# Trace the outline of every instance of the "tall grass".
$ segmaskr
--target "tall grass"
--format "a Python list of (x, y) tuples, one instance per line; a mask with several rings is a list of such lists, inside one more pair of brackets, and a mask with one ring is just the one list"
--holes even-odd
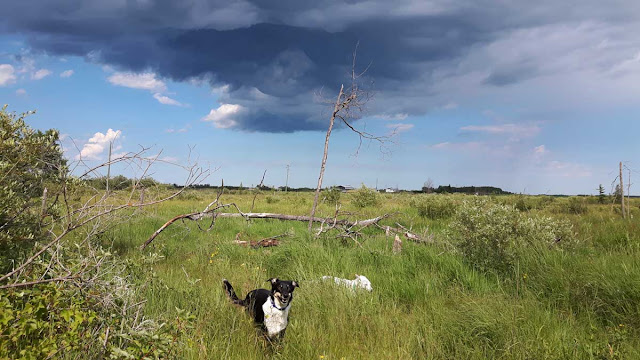
[[(363, 218), (387, 212), (401, 212), (388, 223), (398, 222), (419, 232), (427, 227), (435, 233), (435, 246), (404, 241), (402, 254), (392, 255), (391, 239), (374, 230), (362, 239), (363, 247), (341, 242), (330, 235), (315, 239), (306, 233), (306, 224), (265, 220), (218, 219), (212, 231), (202, 231), (192, 223), (178, 224), (162, 233), (146, 252), (138, 252), (137, 247), (166, 220), (175, 215), (203, 208), (215, 194), (202, 191), (165, 204), (105, 234), (103, 240), (128, 261), (131, 273), (146, 300), (145, 313), (150, 316), (174, 316), (180, 308), (196, 314), (195, 329), (183, 340), (181, 359), (239, 358), (244, 359), (375, 359), (477, 359), (498, 358), (521, 359), (627, 359), (640, 358), (640, 240), (638, 214), (630, 220), (622, 220), (609, 206), (588, 204), (588, 212), (555, 211), (569, 199), (548, 200), (531, 197), (524, 200), (540, 205), (531, 207), (521, 216), (544, 215), (572, 222), (578, 245), (556, 251), (522, 250), (509, 273), (479, 270), (446, 242), (450, 218), (422, 216), (408, 194), (384, 194), (377, 206), (361, 207), (346, 196), (341, 198), (343, 210), (356, 212)], [(247, 315), (230, 304), (221, 290), (221, 278), (229, 279), (241, 295), (254, 288), (268, 286), (265, 282), (271, 276), (300, 282), (292, 305), (291, 320), (283, 345), (274, 351), (264, 347)], [(258, 196), (254, 211), (307, 214), (311, 194), (275, 193)], [(319, 281), (323, 275), (353, 278), (355, 273), (366, 275), (373, 284), (374, 292), (354, 292)], [(292, 234), (277, 247), (259, 249), (243, 248), (232, 242), (239, 231), (245, 239), (255, 239), (288, 232)], [(223, 200), (237, 202), (243, 209), (250, 206), (253, 194), (225, 194)], [(438, 195), (438, 204), (449, 201), (459, 204), (461, 196)], [(335, 210), (334, 203), (320, 205), (319, 213), (330, 216)], [(520, 197), (497, 197), (496, 202), (514, 204)]]

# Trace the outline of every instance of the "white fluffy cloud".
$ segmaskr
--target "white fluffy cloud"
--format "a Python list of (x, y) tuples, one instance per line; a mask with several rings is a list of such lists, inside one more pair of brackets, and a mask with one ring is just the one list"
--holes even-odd
[(60, 77), (65, 78), (71, 77), (74, 73), (74, 70), (64, 70), (60, 75)]
[(22, 96), (27, 94), (27, 93), (25, 89), (21, 88), (19, 89), (17, 89), (15, 93), (17, 94), (15, 95)]
[(202, 119), (204, 121), (208, 121), (213, 122), (215, 127), (223, 129), (232, 128), (238, 125), (237, 117), (241, 116), (246, 112), (246, 108), (240, 105), (234, 104), (222, 104), (216, 109), (212, 109), (209, 114)]
[(35, 72), (31, 74), (31, 79), (36, 80), (40, 80), (48, 76), (52, 73), (50, 70), (46, 69), (40, 69)]
[(107, 79), (111, 84), (135, 89), (147, 90), (153, 93), (153, 97), (160, 103), (165, 105), (180, 106), (186, 106), (186, 105), (164, 94), (167, 90), (167, 86), (162, 80), (158, 79), (156, 74), (151, 72), (138, 74), (126, 72), (117, 72), (109, 76)]
[(83, 147), (80, 153), (76, 158), (79, 158), (91, 160), (95, 160), (99, 158), (99, 154), (100, 156), (108, 146), (110, 142), (114, 141), (121, 136), (121, 130), (116, 130), (108, 129), (105, 134), (99, 132), (95, 133), (93, 137), (91, 137)]
[(155, 93), (153, 96), (159, 103), (167, 105), (181, 106), (185, 105), (178, 101), (167, 96), (163, 95), (160, 93)]
[(15, 82), (16, 77), (15, 74), (15, 70), (13, 66), (9, 64), (0, 64), (0, 86), (6, 86), (11, 84)]
[(147, 90), (155, 92), (162, 92), (166, 91), (166, 84), (161, 80), (157, 79), (155, 73), (143, 73), (139, 74), (126, 72), (118, 72), (108, 77), (108, 81), (113, 85), (126, 87), (130, 88)]

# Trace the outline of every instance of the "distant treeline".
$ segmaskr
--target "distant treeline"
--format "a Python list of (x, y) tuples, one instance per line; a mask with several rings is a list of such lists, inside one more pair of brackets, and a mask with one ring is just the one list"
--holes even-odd
[[(469, 194), (492, 195), (501, 195), (512, 194), (512, 193), (505, 191), (500, 188), (489, 186), (476, 186), (454, 187), (450, 185), (443, 186), (442, 185), (437, 188), (431, 189), (427, 192), (442, 193), (462, 193)], [(208, 184), (196, 184), (189, 187), (196, 189), (219, 189), (220, 186)], [(289, 187), (286, 190), (290, 192), (310, 192), (315, 191), (315, 188), (310, 188), (306, 187), (296, 188)], [(266, 191), (285, 191), (284, 187), (257, 186), (258, 189)], [(228, 190), (246, 190), (253, 189), (241, 186), (231, 186), (225, 185), (224, 188)], [(178, 184), (171, 184), (177, 188), (182, 186)], [(419, 191), (408, 191), (411, 192), (422, 192), (418, 190)]]
[(504, 195), (511, 194), (513, 193), (505, 191), (500, 188), (489, 186), (475, 186), (453, 187), (450, 185), (445, 186), (441, 185), (434, 189), (433, 188), (433, 192), (438, 193), (461, 193), (468, 194), (491, 195)]
[[(286, 188), (284, 186), (278, 187), (272, 187), (262, 185), (264, 186), (257, 186), (254, 188), (265, 191), (279, 191), (300, 192), (306, 192), (315, 191), (315, 188), (309, 188), (305, 187), (299, 188), (294, 188), (290, 187)], [(189, 188), (198, 189), (218, 189), (221, 187), (217, 185), (205, 184), (196, 184), (189, 186)], [(246, 187), (241, 185), (239, 186), (224, 185), (225, 190), (251, 190), (255, 187)], [(183, 186), (175, 183), (171, 185), (175, 188), (180, 188)]]
[[(121, 190), (129, 188), (135, 184), (138, 180), (128, 178), (122, 175), (118, 175), (110, 177), (108, 182), (110, 190)], [(106, 189), (107, 183), (107, 177), (103, 176), (84, 180), (86, 184), (96, 189), (102, 190)], [(161, 184), (152, 178), (148, 177), (139, 180), (139, 182), (138, 186), (140, 187), (149, 188), (154, 186), (161, 185)]]

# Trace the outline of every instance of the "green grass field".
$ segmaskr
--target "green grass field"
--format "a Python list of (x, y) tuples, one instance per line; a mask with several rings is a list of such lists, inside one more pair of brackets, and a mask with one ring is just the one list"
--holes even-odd
[[(165, 221), (176, 215), (203, 209), (215, 196), (214, 191), (192, 191), (154, 208), (102, 235), (102, 241), (131, 263), (131, 276), (145, 302), (145, 316), (170, 319), (182, 308), (195, 314), (194, 328), (181, 342), (179, 359), (263, 359), (409, 359), (413, 358), (444, 359), (640, 359), (640, 203), (632, 201), (632, 219), (625, 221), (611, 204), (599, 205), (592, 199), (504, 196), (492, 198), (494, 202), (514, 204), (528, 215), (542, 214), (571, 221), (577, 240), (576, 245), (563, 250), (531, 251), (520, 258), (513, 273), (480, 272), (446, 241), (450, 215), (422, 214), (414, 204), (425, 196), (437, 196), (439, 202), (455, 204), (473, 196), (384, 194), (379, 206), (354, 208), (350, 194), (342, 194), (343, 211), (359, 212), (358, 219), (388, 213), (398, 214), (382, 224), (399, 223), (420, 233), (426, 229), (434, 234), (435, 244), (427, 245), (404, 241), (402, 254), (392, 255), (392, 239), (377, 229), (367, 230), (360, 247), (329, 234), (314, 239), (306, 232), (307, 223), (266, 220), (219, 219), (211, 231), (200, 231), (194, 222), (177, 223), (162, 233), (146, 251), (139, 251), (138, 246)], [(296, 290), (286, 337), (281, 347), (272, 353), (264, 347), (246, 313), (231, 305), (221, 290), (221, 278), (229, 279), (241, 297), (253, 288), (268, 287), (267, 278), (296, 279), (301, 287)], [(272, 193), (258, 196), (254, 211), (305, 215), (313, 202), (311, 193)], [(353, 278), (356, 273), (368, 276), (374, 288), (373, 293), (351, 291), (317, 281), (323, 275)], [(240, 231), (243, 240), (253, 240), (289, 232), (278, 247), (256, 249), (241, 247), (232, 242)], [(245, 212), (250, 208), (253, 194), (224, 194), (222, 202), (236, 202)], [(334, 205), (322, 204), (319, 213), (327, 217), (334, 213)], [(210, 224), (204, 219), (201, 225), (206, 228)]]

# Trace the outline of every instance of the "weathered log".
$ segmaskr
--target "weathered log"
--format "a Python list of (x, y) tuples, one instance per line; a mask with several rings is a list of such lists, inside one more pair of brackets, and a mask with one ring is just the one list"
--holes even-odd
[[(215, 218), (234, 218), (239, 217), (247, 219), (273, 219), (289, 221), (316, 222), (349, 227), (353, 227), (358, 226), (362, 228), (375, 224), (392, 215), (388, 214), (369, 219), (352, 221), (343, 219), (316, 217), (312, 217), (305, 215), (294, 215), (270, 213), (245, 213), (239, 212), (237, 213), (215, 213)], [(205, 211), (179, 215), (169, 220), (151, 235), (139, 249), (144, 250), (158, 235), (177, 220), (186, 219), (195, 221), (203, 218), (208, 215), (212, 215), (214, 211), (223, 207), (228, 207), (233, 206), (237, 208), (234, 204), (227, 204)]]

